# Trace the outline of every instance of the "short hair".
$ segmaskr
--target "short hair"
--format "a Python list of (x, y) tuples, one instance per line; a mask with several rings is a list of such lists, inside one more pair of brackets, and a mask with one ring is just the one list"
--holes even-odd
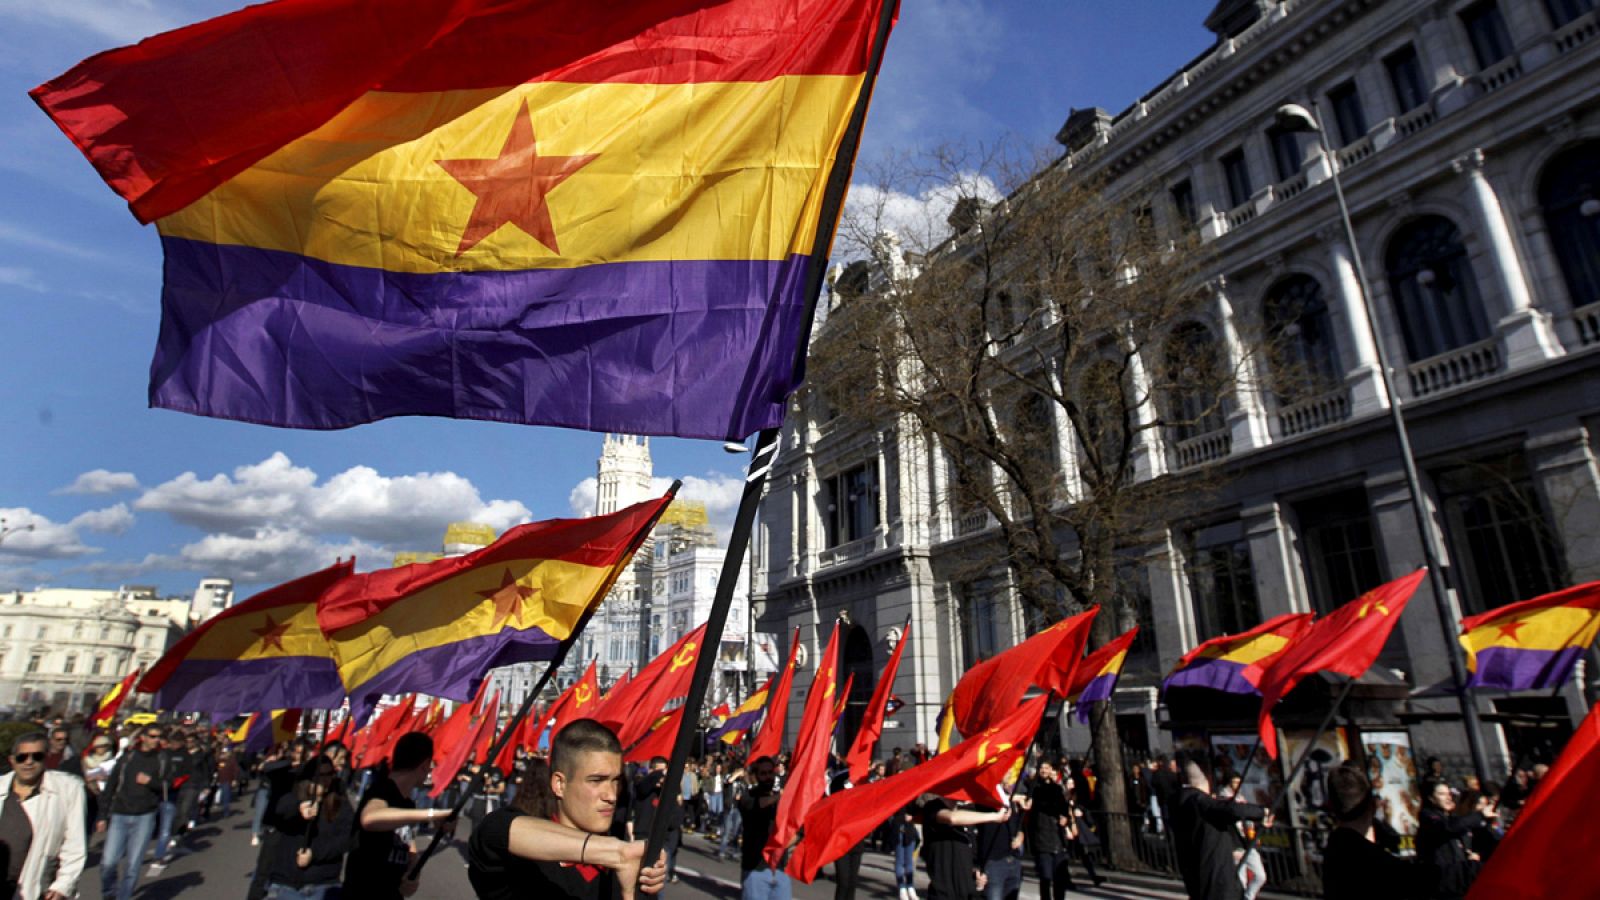
[(434, 747), (431, 737), (421, 732), (408, 732), (397, 740), (392, 756), (392, 768), (397, 771), (408, 771), (416, 769), (432, 759)]
[(58, 733), (66, 735), (70, 738), (70, 729), (65, 725), (57, 725), (50, 729), (50, 734), (54, 735)]
[(621, 754), (623, 749), (617, 735), (608, 727), (592, 719), (580, 719), (564, 726), (552, 741), (551, 760), (551, 770), (566, 775), (573, 775), (578, 755), (587, 752), (597, 752)]
[(663, 767), (668, 765), (668, 758), (658, 755), (651, 758), (649, 765), (653, 769), (657, 767)]
[(1335, 768), (1327, 775), (1328, 801), (1328, 811), (1340, 822), (1351, 822), (1362, 818), (1373, 806), (1370, 784), (1365, 774), (1357, 766), (1346, 764)]
[(37, 743), (48, 744), (48, 737), (46, 732), (36, 730), (23, 733), (14, 739), (10, 752), (14, 755), (23, 744)]

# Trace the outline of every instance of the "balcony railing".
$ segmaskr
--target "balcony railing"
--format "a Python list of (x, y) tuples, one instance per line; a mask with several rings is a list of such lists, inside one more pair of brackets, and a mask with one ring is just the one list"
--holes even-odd
[(1437, 117), (1431, 101), (1397, 117), (1394, 128), (1400, 137), (1408, 137), (1417, 133), (1434, 123)]
[(1274, 185), (1271, 191), (1276, 202), (1286, 201), (1301, 193), (1307, 188), (1309, 181), (1307, 171), (1302, 171)]
[(1254, 200), (1247, 200), (1246, 202), (1226, 212), (1226, 219), (1230, 230), (1242, 226), (1256, 217), (1257, 209)]
[(1341, 170), (1347, 170), (1372, 156), (1376, 150), (1375, 143), (1370, 135), (1365, 135), (1335, 152)]
[(1491, 93), (1501, 88), (1515, 80), (1523, 74), (1523, 67), (1520, 59), (1513, 55), (1483, 70), (1476, 75), (1475, 79), (1484, 93)]
[(1278, 413), (1280, 435), (1289, 437), (1310, 432), (1344, 421), (1350, 417), (1351, 405), (1348, 390), (1341, 388), (1281, 406)]
[(1579, 335), (1580, 341), (1583, 346), (1592, 346), (1600, 343), (1600, 302), (1577, 308), (1572, 315)]
[(1567, 53), (1587, 43), (1600, 33), (1600, 13), (1591, 12), (1574, 20), (1556, 31), (1553, 37), (1553, 43), (1559, 53)]
[(822, 550), (818, 555), (818, 567), (822, 568), (843, 563), (866, 556), (877, 549), (877, 535), (870, 535), (865, 537)]
[(1175, 468), (1181, 470), (1191, 468), (1226, 457), (1231, 449), (1231, 432), (1225, 427), (1176, 442), (1174, 446)]
[(1483, 379), (1501, 370), (1503, 363), (1498, 343), (1494, 338), (1472, 344), (1410, 365), (1407, 370), (1413, 397), (1424, 397)]
[(956, 536), (964, 536), (984, 531), (991, 523), (991, 518), (987, 510), (968, 511), (958, 516), (955, 523)]

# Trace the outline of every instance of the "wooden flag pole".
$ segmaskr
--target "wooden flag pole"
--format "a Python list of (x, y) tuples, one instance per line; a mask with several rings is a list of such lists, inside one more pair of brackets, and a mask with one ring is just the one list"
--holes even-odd
[[(575, 625), (572, 631), (558, 646), (557, 653), (487, 752), (485, 764), (479, 767), (453, 806), (446, 820), (447, 826), (452, 826), (470, 801), (482, 787), (489, 767), (516, 733), (522, 721), (530, 714), (536, 699), (563, 663), (615, 581), (615, 574), (601, 589)], [(636, 534), (624, 557), (623, 565), (630, 565), (632, 557), (652, 531), (682, 485), (681, 480), (675, 480), (670, 487), (655, 517)], [(418, 880), (424, 866), (442, 843), (447, 827), (436, 828), (429, 843), (414, 864), (407, 876), (410, 880)], [(443, 777), (455, 777), (455, 772)]]

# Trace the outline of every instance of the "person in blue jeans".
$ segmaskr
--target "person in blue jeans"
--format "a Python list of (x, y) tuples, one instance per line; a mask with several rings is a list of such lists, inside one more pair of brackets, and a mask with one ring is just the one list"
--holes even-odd
[(916, 853), (921, 843), (920, 833), (917, 828), (915, 814), (907, 809), (898, 815), (894, 840), (894, 868), (899, 896), (899, 900), (919, 900), (915, 889)]
[(135, 745), (115, 765), (102, 793), (102, 817), (95, 828), (106, 835), (100, 865), (103, 897), (107, 900), (130, 900), (137, 884), (141, 862), (155, 829), (157, 813), (166, 779), (166, 757), (161, 748), (164, 729), (159, 725), (148, 725), (140, 732)]
[(753, 784), (738, 803), (743, 825), (741, 856), (741, 874), (742, 900), (792, 900), (792, 887), (789, 876), (781, 870), (770, 867), (762, 857), (762, 852), (774, 825), (780, 793), (776, 786), (776, 769), (772, 757), (764, 756), (750, 763), (749, 772)]

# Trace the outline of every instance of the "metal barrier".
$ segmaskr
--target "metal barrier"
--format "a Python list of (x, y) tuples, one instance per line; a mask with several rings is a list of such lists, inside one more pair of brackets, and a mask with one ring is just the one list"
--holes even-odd
[[(1331, 831), (1323, 828), (1303, 828), (1280, 824), (1258, 831), (1258, 845), (1266, 875), (1266, 891), (1312, 897), (1322, 897), (1322, 851)], [(1131, 826), (1136, 859), (1134, 865), (1117, 867), (1124, 871), (1181, 879), (1172, 842), (1165, 823), (1146, 815), (1096, 813), (1099, 833), (1104, 837), (1109, 836), (1109, 825), (1114, 818), (1126, 818)], [(1111, 868), (1108, 841), (1102, 840), (1100, 846), (1094, 850), (1097, 862)]]

